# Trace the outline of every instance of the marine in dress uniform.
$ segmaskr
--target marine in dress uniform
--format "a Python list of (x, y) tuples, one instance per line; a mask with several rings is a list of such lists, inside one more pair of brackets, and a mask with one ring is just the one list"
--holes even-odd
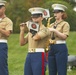
[(8, 62), (7, 64), (8, 56), (8, 49), (7, 40), (12, 30), (12, 26), (13, 24), (11, 20), (7, 17), (6, 18), (5, 11), (5, 7), (6, 1), (0, 0), (0, 75), (8, 75)]
[[(47, 40), (48, 39), (48, 35), (50, 34), (48, 29), (42, 24), (43, 17), (43, 13), (44, 9), (39, 7), (33, 7), (35, 8), (30, 8), (29, 11), (31, 13), (32, 21), (38, 23), (39, 25), (39, 31), (33, 36), (31, 35), (34, 35), (30, 32), (28, 32), (28, 33), (24, 38), (24, 29), (23, 25), (20, 25), (20, 44), (22, 45), (26, 45), (24, 44), (28, 43), (28, 53), (26, 59), (24, 70), (24, 75), (45, 75), (45, 68), (46, 64), (45, 51), (45, 43)], [(29, 23), (27, 23), (28, 25), (27, 24), (28, 28), (30, 26)]]
[(69, 35), (70, 26), (69, 26), (68, 22), (64, 21), (64, 18), (66, 18), (65, 9), (66, 11), (67, 7), (61, 4), (54, 4), (52, 5), (54, 16), (56, 20), (55, 22), (51, 24), (49, 29), (51, 33), (50, 44), (50, 49), (48, 54), (48, 58), (49, 70), (49, 75), (66, 75), (67, 73), (67, 62), (68, 50), (66, 44), (66, 40)]

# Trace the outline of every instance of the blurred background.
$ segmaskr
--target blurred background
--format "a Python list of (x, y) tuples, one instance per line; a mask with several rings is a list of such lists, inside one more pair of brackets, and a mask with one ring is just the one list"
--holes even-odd
[[(34, 6), (39, 7), (47, 8), (51, 11), (50, 12), (51, 17), (53, 15), (51, 5), (54, 3), (60, 3), (66, 5), (68, 8), (67, 12), (68, 18), (65, 20), (69, 22), (71, 29), (71, 31), (76, 31), (76, 0), (5, 0), (8, 2), (6, 6), (7, 10), (6, 11), (6, 15), (13, 21), (14, 25), (14, 29), (13, 33), (19, 33), (19, 25), (20, 23), (28, 21), (30, 18), (30, 12), (29, 14), (28, 9), (31, 7), (36, 7)], [(45, 26), (45, 24), (47, 23), (43, 22)], [(27, 33), (27, 30), (26, 31)]]

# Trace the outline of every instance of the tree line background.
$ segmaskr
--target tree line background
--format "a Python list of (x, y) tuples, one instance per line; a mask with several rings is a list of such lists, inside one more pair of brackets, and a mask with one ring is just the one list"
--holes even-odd
[[(74, 10), (73, 12), (73, 7), (74, 7), (76, 3), (75, 4), (74, 0), (6, 0), (7, 2), (6, 7), (7, 11), (6, 9), (6, 14), (13, 22), (13, 33), (19, 33), (20, 29), (19, 31), (19, 25), (20, 23), (28, 21), (30, 18), (30, 13), (28, 11), (29, 8), (34, 7), (39, 7), (48, 8), (50, 11), (50, 15), (53, 16), (51, 5), (54, 3), (60, 3), (66, 5), (68, 8), (67, 12), (66, 10), (68, 16), (69, 17), (65, 20), (68, 21), (70, 25), (71, 31), (76, 31), (76, 13)], [(44, 25), (48, 24), (47, 23), (47, 21), (43, 21)], [(53, 20), (49, 21), (51, 22), (55, 21)], [(27, 33), (27, 30), (26, 31)]]

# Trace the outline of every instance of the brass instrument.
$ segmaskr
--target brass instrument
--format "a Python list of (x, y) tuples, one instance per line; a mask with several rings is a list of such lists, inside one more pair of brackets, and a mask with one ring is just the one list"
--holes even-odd
[(49, 17), (51, 18), (48, 18), (47, 25), (48, 29), (50, 26), (50, 20), (54, 18), (53, 17)]
[[(49, 48), (50, 40), (49, 38), (46, 42), (46, 47), (45, 51), (48, 52)], [(51, 19), (53, 19), (53, 17), (49, 17), (51, 18), (48, 18), (47, 24), (47, 28), (50, 28), (51, 27), (50, 24)]]

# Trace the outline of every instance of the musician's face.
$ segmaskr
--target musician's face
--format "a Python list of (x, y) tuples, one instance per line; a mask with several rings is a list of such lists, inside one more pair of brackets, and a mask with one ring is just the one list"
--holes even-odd
[(61, 12), (57, 12), (55, 13), (54, 14), (56, 20), (57, 18), (57, 20), (61, 18), (62, 18), (63, 13)]

